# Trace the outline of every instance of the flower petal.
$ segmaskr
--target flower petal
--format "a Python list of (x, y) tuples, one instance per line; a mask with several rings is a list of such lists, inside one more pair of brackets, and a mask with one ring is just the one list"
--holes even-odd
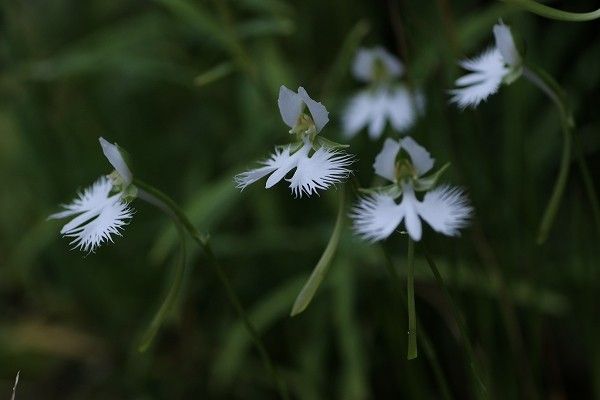
[(493, 29), (496, 45), (504, 60), (508, 65), (513, 66), (517, 66), (521, 64), (521, 57), (516, 47), (510, 28), (501, 21), (500, 20), (498, 24), (494, 25)]
[(65, 233), (65, 236), (74, 238), (71, 242), (74, 247), (86, 252), (92, 252), (99, 246), (105, 242), (112, 241), (112, 234), (121, 235), (122, 230), (132, 217), (133, 212), (126, 203), (117, 198), (116, 200), (109, 203), (103, 207), (97, 217), (82, 225)]
[(429, 171), (433, 166), (435, 161), (430, 154), (425, 148), (421, 146), (409, 136), (408, 136), (400, 140), (400, 144), (401, 148), (405, 150), (409, 155), (411, 159), (412, 163), (415, 168), (417, 172), (418, 176), (421, 176)]
[(467, 225), (472, 212), (472, 208), (468, 203), (467, 199), (459, 188), (447, 186), (440, 186), (431, 191), (427, 192), (422, 202), (418, 203), (417, 210), (420, 216), (436, 231), (449, 236), (458, 236), (459, 230)]
[(321, 146), (311, 157), (305, 156), (300, 158), (295, 172), (291, 179), (288, 180), (293, 193), (296, 197), (302, 197), (303, 194), (310, 196), (318, 190), (325, 190), (332, 185), (348, 177), (351, 171), (347, 168), (353, 161), (353, 157), (344, 152), (326, 149)]
[(328, 117), (329, 113), (323, 104), (312, 99), (303, 87), (298, 87), (298, 94), (307, 106), (309, 110), (316, 128), (319, 133), (329, 121)]
[(408, 233), (414, 241), (420, 241), (422, 234), (422, 225), (417, 212), (417, 208), (419, 203), (415, 196), (413, 188), (408, 185), (404, 185), (401, 205), (403, 208), (405, 215), (405, 226)]
[(289, 152), (290, 152), (289, 146), (282, 148), (277, 148), (273, 154), (268, 159), (261, 162), (262, 167), (257, 168), (246, 171), (235, 176), (234, 179), (237, 188), (243, 190), (248, 186), (274, 171), (284, 165), (290, 156)]
[(423, 109), (424, 103), (424, 98), (421, 93), (411, 94), (405, 86), (401, 85), (390, 92), (386, 103), (387, 113), (392, 126), (396, 131), (401, 132), (405, 131), (411, 127), (414, 123), (418, 114)]
[(395, 164), (396, 158), (400, 150), (401, 146), (399, 142), (389, 138), (386, 138), (382, 149), (375, 159), (373, 166), (376, 174), (393, 182), (396, 179), (395, 174)]
[(299, 160), (307, 156), (311, 148), (311, 144), (307, 141), (302, 148), (297, 151), (293, 154), (290, 154), (289, 147), (281, 159), (276, 170), (270, 175), (265, 184), (265, 188), (269, 189), (277, 183), (282, 179), (293, 169), (298, 165)]
[(281, 116), (285, 124), (291, 128), (293, 128), (297, 123), (303, 108), (303, 102), (301, 96), (293, 91), (282, 85), (280, 88), (278, 100), (278, 104)]
[(112, 190), (112, 183), (106, 176), (102, 176), (82, 192), (78, 193), (77, 198), (73, 200), (70, 204), (62, 205), (65, 210), (51, 215), (47, 219), (60, 219), (102, 207), (108, 199), (110, 191)]
[(343, 131), (346, 137), (353, 137), (368, 123), (371, 116), (371, 108), (372, 103), (370, 93), (363, 91), (352, 97), (345, 109), (342, 117)]
[(456, 80), (455, 84), (457, 87), (449, 92), (452, 94), (451, 102), (458, 104), (461, 109), (470, 106), (474, 107), (498, 90), (504, 77), (509, 73), (509, 69), (505, 65), (503, 58), (498, 49), (494, 47), (487, 50), (475, 58), (461, 61), (460, 65), (467, 70), (472, 72)]
[(369, 129), (369, 137), (374, 140), (378, 139), (384, 131), (388, 108), (387, 106), (388, 100), (387, 90), (381, 89), (371, 95), (371, 111)]
[(379, 193), (370, 196), (362, 197), (353, 208), (350, 215), (353, 220), (355, 232), (364, 239), (373, 242), (385, 239), (395, 230), (402, 220), (404, 215), (404, 210), (402, 206), (395, 203), (392, 197)]
[(400, 60), (381, 47), (375, 47), (371, 49), (361, 48), (357, 51), (353, 64), (352, 69), (353, 74), (358, 81), (369, 82), (373, 81), (375, 77), (374, 68), (374, 63), (377, 61), (381, 62), (386, 69), (388, 76), (393, 77), (399, 77), (404, 72), (404, 68)]
[(131, 172), (121, 152), (117, 146), (105, 140), (104, 138), (100, 137), (99, 140), (103, 153), (110, 163), (115, 169), (123, 179), (126, 185), (129, 185), (132, 181), (133, 177)]

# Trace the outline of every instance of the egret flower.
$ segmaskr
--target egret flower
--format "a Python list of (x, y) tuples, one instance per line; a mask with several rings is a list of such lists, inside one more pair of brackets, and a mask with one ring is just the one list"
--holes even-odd
[[(427, 150), (418, 144), (410, 136), (397, 141), (387, 138), (373, 165), (376, 174), (391, 182), (388, 186), (366, 190), (369, 194), (361, 198), (351, 211), (355, 232), (366, 240), (374, 242), (382, 240), (390, 236), (403, 221), (407, 232), (414, 241), (419, 241), (422, 236), (422, 219), (437, 232), (450, 236), (457, 236), (459, 232), (468, 222), (472, 209), (462, 191), (458, 188), (445, 185), (436, 187), (437, 180), (448, 166), (448, 163), (436, 172), (426, 176), (432, 169), (435, 161)], [(426, 192), (421, 200), (417, 196), (417, 192)]]
[[(291, 128), (289, 132), (296, 137), (294, 142), (283, 146), (278, 146), (270, 157), (261, 162), (262, 166), (242, 173), (235, 176), (236, 186), (242, 190), (248, 186), (264, 177), (268, 176), (265, 187), (270, 188), (286, 177), (291, 171), (295, 169), (291, 177), (286, 179), (290, 184), (291, 192), (297, 197), (302, 197), (304, 193), (309, 196), (320, 190), (325, 190), (334, 184), (346, 178), (351, 171), (347, 168), (353, 161), (353, 157), (340, 149), (347, 147), (328, 140), (319, 135), (321, 131), (329, 121), (328, 112), (322, 104), (312, 99), (303, 87), (299, 87), (297, 93), (281, 85), (278, 102), (281, 116), (285, 124)], [(308, 110), (308, 114), (304, 112), (305, 106)]]
[(48, 219), (60, 219), (74, 217), (64, 225), (60, 232), (64, 236), (72, 239), (70, 243), (73, 247), (89, 253), (107, 241), (112, 241), (113, 235), (121, 235), (121, 231), (133, 216), (133, 211), (128, 204), (132, 194), (132, 174), (124, 159), (122, 152), (115, 144), (111, 144), (103, 138), (99, 138), (100, 143), (104, 154), (115, 169), (109, 176), (102, 176), (89, 187), (79, 193), (71, 203), (62, 205), (63, 211), (50, 215)]
[(518, 51), (509, 27), (501, 21), (493, 27), (495, 45), (474, 58), (460, 61), (458, 65), (470, 72), (455, 81), (456, 88), (451, 90), (452, 97), (450, 101), (463, 109), (470, 106), (475, 107), (491, 95), (497, 92), (502, 83), (510, 84), (522, 74), (522, 58)]
[(412, 126), (424, 106), (424, 96), (419, 92), (411, 93), (405, 85), (397, 81), (404, 72), (404, 67), (398, 59), (381, 47), (377, 47), (370, 49), (362, 48), (357, 51), (352, 70), (356, 79), (369, 84), (368, 88), (360, 91), (350, 99), (344, 111), (342, 120), (344, 133), (348, 137), (352, 137), (367, 126), (370, 139), (378, 139), (381, 135), (388, 120), (394, 130), (398, 132), (404, 132)]

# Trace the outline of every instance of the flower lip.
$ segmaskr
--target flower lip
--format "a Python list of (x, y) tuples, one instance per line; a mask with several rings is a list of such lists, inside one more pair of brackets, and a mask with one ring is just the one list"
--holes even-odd
[(118, 146), (109, 142), (102, 137), (100, 137), (99, 140), (103, 152), (105, 156), (118, 173), (122, 178), (126, 187), (133, 181), (133, 176)]
[(299, 87), (297, 93), (282, 85), (279, 92), (278, 103), (281, 116), (285, 124), (294, 130), (299, 124), (305, 104), (310, 113), (317, 133), (321, 131), (329, 121), (328, 112), (323, 104), (312, 99), (303, 87)]

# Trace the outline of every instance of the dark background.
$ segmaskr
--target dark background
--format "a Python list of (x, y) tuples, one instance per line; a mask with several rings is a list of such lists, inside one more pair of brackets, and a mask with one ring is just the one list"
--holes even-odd
[[(69, 250), (68, 240), (59, 237), (60, 224), (45, 218), (110, 168), (99, 148), (99, 135), (128, 149), (135, 175), (166, 191), (183, 206), (198, 229), (211, 231), (215, 248), (295, 399), (442, 399), (440, 387), (422, 350), (417, 360), (406, 362), (406, 315), (394, 296), (393, 283), (384, 269), (381, 247), (364, 244), (346, 229), (332, 268), (309, 309), (295, 319), (288, 316), (293, 300), (324, 249), (336, 218), (336, 190), (312, 198), (294, 199), (282, 183), (267, 191), (258, 183), (239, 194), (231, 178), (288, 139), (287, 128), (280, 119), (275, 99), (280, 85), (305, 88), (328, 107), (333, 120), (322, 133), (341, 142), (339, 118), (346, 100), (361, 86), (349, 75), (351, 58), (358, 45), (382, 45), (401, 57), (407, 66), (406, 83), (423, 88), (427, 98), (426, 114), (409, 133), (442, 163), (453, 162), (446, 179), (467, 189), (477, 217), (458, 240), (425, 231), (424, 239), (466, 321), (490, 399), (600, 399), (599, 236), (578, 170), (573, 162), (563, 202), (546, 245), (535, 245), (536, 231), (558, 170), (562, 142), (559, 117), (552, 103), (524, 78), (503, 89), (476, 110), (460, 111), (449, 105), (447, 91), (460, 73), (456, 59), (475, 55), (493, 42), (491, 27), (501, 17), (525, 42), (527, 59), (548, 71), (564, 87), (575, 111), (577, 129), (596, 188), (600, 174), (600, 90), (600, 33), (598, 22), (572, 23), (546, 20), (496, 1), (454, 0), (327, 1), (233, 0), (121, 0), (3, 0), (0, 5), (0, 391), (8, 399), (16, 371), (22, 371), (17, 399), (260, 399), (277, 397), (266, 373), (213, 271), (195, 247), (187, 262), (192, 267), (178, 305), (148, 352), (139, 355), (136, 345), (169, 285), (177, 241), (169, 220), (154, 209), (136, 200), (136, 214), (123, 236), (91, 255)], [(424, 263), (422, 246), (417, 246), (417, 312), (436, 352), (453, 399), (478, 398), (450, 306)], [(349, 142), (358, 159), (356, 176), (365, 186), (372, 180), (372, 160), (382, 144), (370, 142), (364, 132)], [(405, 271), (406, 239), (397, 234), (385, 243), (402, 275)], [(573, 11), (591, 11), (598, 3), (580, 0), (552, 4)]]

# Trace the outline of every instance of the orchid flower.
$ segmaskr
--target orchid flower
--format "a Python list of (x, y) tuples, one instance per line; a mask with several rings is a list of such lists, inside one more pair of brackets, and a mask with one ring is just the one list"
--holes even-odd
[[(234, 179), (238, 188), (242, 189), (268, 175), (265, 187), (270, 188), (280, 181), (295, 169), (291, 177), (286, 179), (289, 183), (294, 196), (301, 197), (305, 194), (309, 196), (320, 190), (325, 190), (334, 184), (346, 178), (351, 171), (347, 168), (353, 161), (353, 157), (340, 149), (347, 147), (328, 140), (319, 135), (321, 131), (329, 121), (328, 112), (322, 104), (312, 99), (303, 87), (299, 88), (297, 93), (281, 85), (278, 102), (281, 116), (285, 124), (291, 128), (289, 133), (295, 136), (295, 142), (282, 146), (276, 147), (275, 152), (267, 159), (261, 162), (262, 166), (236, 175)], [(304, 112), (305, 106), (308, 110), (308, 114)]]
[(420, 92), (412, 93), (404, 84), (397, 82), (404, 72), (404, 67), (398, 59), (381, 47), (377, 47), (370, 49), (362, 48), (357, 51), (352, 70), (356, 79), (370, 85), (367, 89), (361, 90), (351, 98), (344, 111), (342, 120), (344, 133), (348, 137), (352, 137), (367, 126), (370, 138), (376, 140), (381, 136), (387, 120), (396, 132), (404, 132), (412, 126), (424, 106), (424, 97)]
[[(427, 150), (418, 144), (409, 136), (398, 141), (387, 138), (373, 165), (376, 174), (393, 183), (389, 186), (365, 190), (369, 194), (358, 201), (351, 213), (356, 233), (363, 238), (373, 242), (382, 240), (390, 236), (403, 221), (407, 232), (414, 241), (419, 241), (422, 236), (422, 219), (436, 231), (452, 237), (459, 234), (459, 229), (466, 225), (472, 211), (465, 196), (459, 188), (448, 186), (436, 186), (437, 181), (448, 165), (447, 164), (434, 173), (427, 175), (432, 169), (435, 161)], [(421, 200), (417, 196), (417, 192), (426, 192)]]
[(104, 154), (116, 171), (107, 176), (102, 176), (77, 196), (71, 203), (62, 205), (63, 211), (50, 215), (48, 219), (61, 219), (69, 217), (74, 217), (64, 225), (60, 232), (63, 236), (73, 239), (70, 243), (73, 247), (89, 253), (94, 252), (96, 248), (108, 241), (113, 241), (112, 235), (121, 235), (121, 231), (133, 216), (133, 211), (129, 205), (132, 194), (132, 174), (123, 156), (122, 151), (114, 144), (110, 143), (103, 138), (99, 138), (100, 143)]
[(495, 45), (474, 58), (460, 61), (458, 65), (470, 72), (455, 81), (456, 88), (451, 90), (452, 97), (450, 101), (463, 109), (470, 106), (475, 107), (491, 95), (497, 92), (502, 83), (509, 84), (516, 80), (522, 73), (522, 58), (515, 44), (510, 28), (501, 21), (493, 27)]

